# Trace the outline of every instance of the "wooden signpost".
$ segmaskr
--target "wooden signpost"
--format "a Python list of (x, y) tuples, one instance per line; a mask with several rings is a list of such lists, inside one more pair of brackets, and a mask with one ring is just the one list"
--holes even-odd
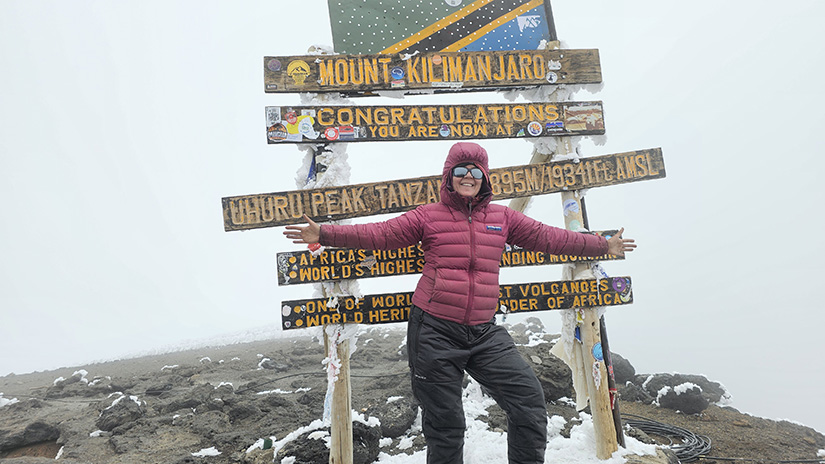
[[(222, 198), (225, 231), (245, 230), (301, 223), (304, 214), (319, 221), (342, 219), (408, 211), (418, 206), (439, 201), (441, 176), (431, 176), (401, 180), (319, 189), (299, 190)], [(563, 161), (495, 169), (489, 171), (494, 200), (498, 200), (593, 188), (661, 178), (666, 175), (661, 148), (584, 158), (580, 161)]]
[(424, 91), (449, 91), (484, 90), (531, 87), (550, 84), (587, 84), (600, 83), (602, 79), (598, 51), (593, 49), (579, 50), (565, 50), (482, 51), (472, 52), (441, 52), (412, 54), (268, 56), (264, 58), (264, 87), (266, 93), (335, 92), (351, 96), (373, 95), (377, 92), (392, 90), (404, 93), (420, 93)]
[(301, 143), (439, 140), (455, 140), (471, 138), (489, 139), (571, 135), (604, 135), (604, 121), (601, 101), (587, 102), (498, 104), (474, 105), (385, 106), (298, 106), (266, 108), (266, 123), (268, 144)]
[[(382, 8), (383, 16), (365, 14), (374, 22), (395, 30), (368, 45), (356, 35), (368, 26), (342, 19), (332, 26), (337, 50), (350, 53), (263, 57), (265, 93), (336, 93), (349, 96), (394, 95), (516, 89), (559, 84), (596, 84), (602, 81), (598, 50), (552, 50), (547, 47), (516, 47), (507, 37), (526, 37), (556, 40), (549, 0), (479, 0), (474, 2), (417, 0), (402, 3), (343, 0), (330, 0), (330, 12)], [(315, 152), (332, 142), (447, 140), (552, 137), (570, 142), (570, 135), (599, 135), (604, 133), (602, 102), (530, 102), (513, 104), (435, 105), (423, 106), (344, 106), (317, 104), (302, 106), (272, 106), (265, 108), (268, 144), (312, 144)], [(278, 285), (322, 282), (321, 298), (282, 302), (282, 325), (285, 330), (323, 326), (328, 356), (340, 358), (339, 381), (330, 380), (331, 422), (330, 464), (352, 463), (351, 400), (349, 386), (349, 345), (341, 330), (346, 323), (380, 324), (407, 320), (413, 294), (409, 292), (368, 295), (360, 299), (342, 294), (346, 279), (420, 273), (424, 265), (422, 249), (414, 246), (399, 250), (377, 252), (348, 249), (328, 249), (316, 256), (307, 252), (278, 253)], [(359, 184), (227, 197), (221, 199), (225, 231), (246, 230), (301, 223), (305, 214), (320, 222), (408, 211), (418, 206), (439, 201), (441, 175)], [(580, 215), (568, 217), (568, 210), (584, 209), (575, 191), (666, 177), (661, 148), (656, 148), (552, 163), (535, 155), (532, 164), (490, 170), (493, 200), (515, 199), (520, 210), (530, 196), (562, 192), (567, 227), (578, 231)], [(582, 327), (582, 343), (597, 344), (600, 330), (591, 308), (629, 304), (633, 301), (631, 278), (625, 277), (501, 285), (499, 302), (505, 313), (577, 308), (587, 314)], [(589, 384), (599, 458), (607, 459), (617, 445), (604, 437), (605, 388)], [(582, 257), (549, 256), (515, 249), (504, 252), (500, 267), (563, 263), (572, 263), (584, 270)], [(597, 359), (593, 364), (593, 378), (603, 375), (604, 363)], [(573, 153), (568, 142), (557, 154)], [(616, 259), (606, 255), (598, 260)]]
[[(544, 282), (501, 285), (499, 304), (507, 310), (498, 309), (498, 313), (514, 313), (579, 308), (587, 308), (630, 304), (633, 300), (631, 277), (613, 277), (600, 279)], [(379, 324), (407, 321), (412, 303), (413, 292), (401, 292), (363, 296), (360, 300), (354, 297), (339, 298), (337, 307), (329, 307), (327, 298), (320, 298), (284, 301), (281, 308), (282, 326), (284, 330), (296, 329), (342, 323)]]
[[(342, 280), (417, 274), (422, 272), (424, 265), (424, 254), (420, 244), (415, 246), (390, 251), (376, 250), (365, 250), (346, 248), (327, 248), (316, 255), (307, 250), (291, 252), (277, 253), (277, 275), (279, 285), (292, 285), (308, 283), (327, 282)], [(501, 268), (614, 260), (625, 259), (614, 255), (604, 255), (600, 257), (581, 257), (566, 255), (550, 255), (540, 252), (529, 251), (516, 247), (510, 247), (504, 251), (500, 263)], [(594, 234), (608, 238), (615, 234), (616, 230), (592, 232)]]

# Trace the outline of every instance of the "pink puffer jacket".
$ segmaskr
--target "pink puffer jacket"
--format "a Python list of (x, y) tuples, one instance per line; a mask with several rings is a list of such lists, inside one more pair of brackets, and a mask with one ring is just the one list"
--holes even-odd
[[(378, 223), (347, 225), (322, 225), (320, 243), (329, 246), (390, 250), (409, 246), (421, 242), (426, 264), (413, 296), (413, 304), (436, 317), (468, 325), (477, 325), (491, 320), (498, 306), (499, 292), (499, 263), (506, 243), (530, 250), (554, 254), (567, 254), (581, 256), (599, 256), (607, 253), (607, 243), (604, 238), (565, 230), (546, 225), (508, 207), (491, 203), (487, 150), (476, 144), (461, 142), (452, 146), (443, 168), (440, 202), (421, 206), (390, 220)], [(479, 194), (470, 202), (452, 190), (452, 167), (464, 162), (471, 162), (484, 171), (485, 177)]]

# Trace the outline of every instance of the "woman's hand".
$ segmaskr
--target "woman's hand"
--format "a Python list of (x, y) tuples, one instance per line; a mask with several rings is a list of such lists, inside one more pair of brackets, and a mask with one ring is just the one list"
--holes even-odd
[(286, 230), (283, 233), (287, 238), (293, 241), (293, 243), (308, 244), (318, 243), (320, 239), (320, 226), (309, 218), (305, 213), (302, 218), (309, 224), (305, 226), (294, 225), (285, 227)]
[(621, 228), (617, 233), (607, 240), (608, 244), (608, 254), (620, 256), (624, 256), (626, 252), (632, 252), (636, 247), (634, 239), (623, 239), (622, 236), (625, 228)]

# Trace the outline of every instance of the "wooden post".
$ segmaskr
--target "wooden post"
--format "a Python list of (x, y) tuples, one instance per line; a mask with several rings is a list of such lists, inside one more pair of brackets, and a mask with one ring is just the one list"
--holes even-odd
[[(337, 356), (341, 363), (337, 381), (334, 388), (331, 407), (331, 435), (329, 464), (353, 464), (353, 444), (351, 404), (350, 363), (350, 345), (348, 339), (339, 342), (337, 346)], [(328, 353), (330, 341), (325, 329), (325, 348)]]
[[(340, 363), (337, 379), (333, 388), (330, 415), (330, 432), (331, 438), (329, 464), (353, 464), (353, 446), (350, 369), (350, 347), (349, 340), (330, 340), (326, 325), (324, 328), (324, 339), (325, 353), (329, 356), (330, 345), (334, 343), (336, 347), (336, 355)], [(320, 166), (317, 162), (317, 154), (323, 149), (316, 145), (313, 149), (313, 166), (316, 183), (321, 179), (326, 171), (326, 166)], [(323, 284), (315, 284), (320, 286), (321, 295), (325, 298), (331, 298)], [(340, 283), (335, 283), (333, 288), (340, 287)]]
[[(580, 331), (583, 344), (574, 346), (574, 354), (572, 362), (579, 363), (587, 380), (588, 393), (595, 430), (596, 451), (598, 459), (608, 459), (618, 449), (617, 434), (613, 420), (608, 383), (608, 373), (603, 360), (597, 361), (593, 358), (592, 348), (600, 340), (600, 321), (595, 309), (583, 309), (584, 319)], [(562, 192), (562, 200), (565, 213), (565, 227), (569, 230), (576, 230), (584, 225), (585, 221), (582, 203), (574, 191)], [(564, 155), (576, 151), (570, 140), (557, 138), (556, 155)], [(519, 211), (524, 211), (531, 197), (512, 199), (508, 206)], [(548, 162), (552, 156), (533, 149), (530, 164)], [(573, 276), (589, 268), (587, 264), (575, 264)], [(559, 48), (559, 42), (554, 41), (547, 44), (547, 48)], [(594, 375), (598, 376), (599, 382), (597, 386)], [(572, 202), (575, 206), (566, 207)]]
[[(581, 355), (574, 358), (582, 361), (580, 367), (585, 374), (595, 434), (597, 459), (608, 459), (618, 448), (617, 436), (614, 424), (610, 400), (608, 381), (608, 374), (602, 353), (600, 320), (596, 309), (579, 309), (583, 314), (583, 321), (580, 326), (581, 344), (575, 344), (574, 349), (580, 351)], [(565, 217), (565, 227), (569, 230), (577, 230), (584, 225), (583, 207), (575, 191), (562, 192), (562, 200)], [(559, 143), (557, 154), (563, 154), (573, 152), (569, 141), (565, 140)], [(575, 264), (573, 275), (577, 276), (582, 272), (589, 271), (589, 266), (585, 264)]]

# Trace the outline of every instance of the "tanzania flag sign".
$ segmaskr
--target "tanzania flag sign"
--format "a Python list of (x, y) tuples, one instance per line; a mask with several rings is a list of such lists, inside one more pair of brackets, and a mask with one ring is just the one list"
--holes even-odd
[(328, 0), (328, 5), (335, 52), (346, 54), (381, 54), (427, 52), (483, 51), (508, 50), (535, 50), (543, 40), (556, 40), (549, 0), (408, 0)]

